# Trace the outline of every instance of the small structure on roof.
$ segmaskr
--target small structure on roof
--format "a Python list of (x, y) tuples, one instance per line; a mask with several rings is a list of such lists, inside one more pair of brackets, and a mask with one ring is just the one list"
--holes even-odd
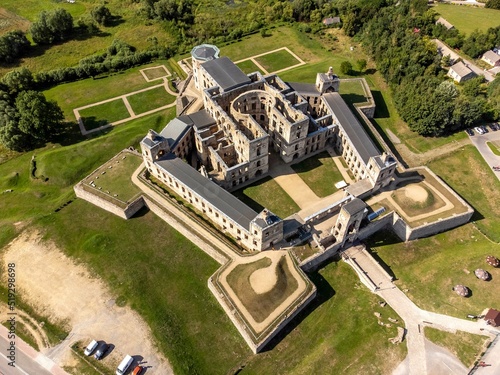
[(494, 327), (500, 326), (500, 311), (493, 309), (489, 309), (489, 310), (485, 316), (484, 319), (487, 323), (488, 324)]
[(447, 30), (454, 28), (454, 25), (453, 25), (445, 19), (443, 17), (439, 17), (437, 21), (436, 20), (436, 24), (440, 24), (444, 26)]
[(336, 24), (340, 24), (341, 20), (340, 21), (340, 17), (328, 17), (324, 19), (323, 19), (322, 23), (326, 26), (334, 25)]
[(459, 296), (466, 297), (469, 295), (470, 291), (468, 287), (459, 284), (452, 288), (452, 290), (456, 292)]
[(490, 275), (486, 270), (482, 269), (476, 269), (474, 272), (475, 276), (479, 279), (485, 281), (486, 281), (490, 279)]
[(486, 257), (486, 262), (490, 265), (494, 267), (498, 267), (500, 266), (500, 262), (499, 259), (493, 256), (490, 255)]

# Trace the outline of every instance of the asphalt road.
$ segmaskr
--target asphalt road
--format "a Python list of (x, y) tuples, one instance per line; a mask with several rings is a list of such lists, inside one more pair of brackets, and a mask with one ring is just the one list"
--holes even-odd
[[(495, 166), (500, 166), (500, 156), (495, 155), (490, 149), (487, 144), (488, 141), (500, 141), (500, 130), (492, 131), (488, 128), (489, 132), (480, 136), (476, 131), (474, 136), (469, 136), (472, 143), (478, 150), (488, 165), (492, 168)], [(500, 178), (500, 171), (493, 171), (499, 180)]]
[(15, 367), (10, 366), (7, 364), (11, 361), (7, 359), (9, 344), (7, 339), (3, 333), (0, 337), (0, 374), (5, 375), (51, 375), (51, 373), (42, 367), (32, 358), (26, 355), (23, 351), (25, 345), (20, 339), (16, 337), (16, 344)]

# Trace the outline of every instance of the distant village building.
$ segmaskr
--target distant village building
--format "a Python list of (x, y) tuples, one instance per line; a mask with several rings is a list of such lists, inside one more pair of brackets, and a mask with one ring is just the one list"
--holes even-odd
[(484, 61), (493, 67), (500, 66), (500, 55), (490, 50), (490, 51), (485, 52), (481, 58), (482, 61)]
[(459, 83), (465, 81), (474, 77), (475, 76), (474, 72), (463, 63), (464, 62), (459, 61), (459, 62), (450, 67), (450, 68), (447, 74), (450, 77), (455, 81)]
[(452, 24), (442, 17), (439, 17), (437, 21), (436, 20), (436, 24), (440, 24), (444, 26), (447, 30), (453, 29), (455, 27)]
[(341, 20), (340, 21), (340, 17), (328, 17), (324, 19), (323, 19), (322, 23), (326, 26), (335, 25), (340, 24)]

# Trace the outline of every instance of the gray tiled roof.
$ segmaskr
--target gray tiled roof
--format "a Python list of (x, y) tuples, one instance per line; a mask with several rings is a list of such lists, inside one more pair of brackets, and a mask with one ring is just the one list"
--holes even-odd
[(179, 118), (175, 118), (170, 121), (167, 125), (160, 133), (161, 136), (165, 138), (168, 142), (170, 147), (173, 148), (174, 146), (190, 128), (192, 126), (188, 121), (187, 123)]
[(472, 73), (471, 69), (468, 68), (464, 63), (460, 61), (449, 68), (452, 70), (458, 75), (461, 77), (464, 77)]
[(323, 96), (327, 103), (331, 108), (338, 119), (341, 126), (349, 138), (365, 164), (369, 161), (370, 157), (380, 155), (379, 151), (360, 123), (354, 115), (339, 93), (334, 93), (323, 94)]
[(311, 95), (320, 95), (320, 93), (316, 87), (316, 85), (314, 84), (307, 83), (287, 82), (287, 83), (293, 90), (297, 92), (301, 95), (306, 95), (304, 96)]
[(192, 49), (191, 54), (196, 58), (200, 60), (204, 60), (206, 61), (218, 58), (219, 50), (216, 46), (208, 44), (201, 44), (203, 45), (196, 46)]
[(195, 126), (199, 129), (212, 125), (216, 123), (215, 119), (211, 117), (209, 113), (204, 109), (201, 110), (196, 112), (188, 115), (183, 115), (178, 118), (185, 122)]
[(207, 71), (221, 88), (225, 91), (227, 91), (251, 82), (250, 78), (241, 71), (242, 70), (227, 57), (224, 57), (208, 61), (202, 64), (203, 68)]
[(173, 155), (169, 154), (163, 159), (156, 162), (157, 165), (165, 170), (191, 189), (191, 190), (210, 203), (217, 209), (226, 215), (244, 228), (249, 229), (250, 222), (258, 215), (257, 213), (234, 196), (207, 178), (203, 176), (197, 171), (189, 165)]

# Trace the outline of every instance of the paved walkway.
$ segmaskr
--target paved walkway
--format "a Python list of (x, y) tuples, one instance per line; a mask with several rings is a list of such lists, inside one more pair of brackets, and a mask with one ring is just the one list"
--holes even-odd
[[(423, 310), (417, 307), (398, 287), (394, 285), (390, 277), (366, 250), (363, 245), (350, 248), (343, 252), (344, 256), (356, 261), (354, 263), (348, 262), (352, 266), (358, 265), (359, 269), (354, 268), (358, 274), (362, 273), (369, 281), (367, 286), (387, 302), (405, 322), (406, 338), (408, 349), (408, 364), (409, 374), (414, 375), (442, 374), (447, 372), (440, 372), (434, 367), (428, 369), (427, 360), (428, 356), (423, 328), (427, 326), (447, 331), (454, 332), (458, 330), (491, 337), (500, 334), (500, 330), (487, 325), (483, 319), (476, 322), (452, 317)], [(500, 358), (500, 345), (498, 345), (497, 354)], [(360, 278), (365, 285), (367, 281)]]
[(494, 154), (488, 146), (487, 143), (488, 142), (500, 141), (500, 131), (491, 131), (483, 135), (479, 135), (469, 136), (472, 143), (477, 149), (480, 153), (483, 158), (490, 167), (497, 178), (500, 180), (500, 170), (496, 171), (492, 169), (495, 166), (500, 166), (500, 156)]

